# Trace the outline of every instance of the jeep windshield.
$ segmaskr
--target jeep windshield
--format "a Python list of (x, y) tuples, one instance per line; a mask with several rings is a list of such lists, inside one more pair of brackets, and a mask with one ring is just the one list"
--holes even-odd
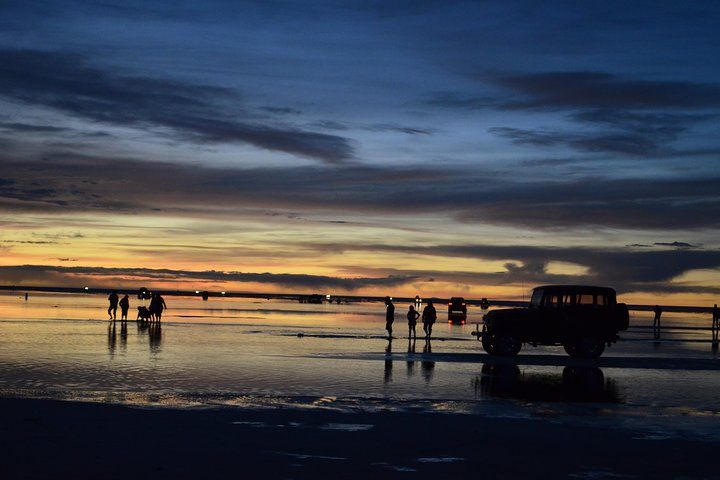
[(543, 296), (543, 289), (541, 288), (537, 288), (533, 290), (532, 296), (530, 302), (530, 307), (540, 307)]

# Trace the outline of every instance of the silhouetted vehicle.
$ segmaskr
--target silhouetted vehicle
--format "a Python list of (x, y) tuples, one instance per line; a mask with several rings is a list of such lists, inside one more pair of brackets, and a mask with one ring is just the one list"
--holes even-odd
[(464, 322), (467, 317), (467, 308), (465, 300), (463, 297), (452, 297), (448, 303), (448, 321), (460, 321)]
[(528, 308), (516, 308), (490, 311), (483, 318), (483, 330), (480, 334), (483, 347), (489, 354), (503, 356), (515, 356), (520, 350), (523, 343), (534, 345), (561, 345), (571, 357), (596, 358), (603, 354), (605, 348), (618, 340), (618, 332), (627, 329), (629, 324), (629, 315), (627, 306), (622, 303), (617, 303), (615, 290), (607, 287), (564, 285), (535, 287)]
[(312, 304), (322, 304), (324, 299), (323, 295), (317, 294), (313, 294), (308, 296), (306, 302)]

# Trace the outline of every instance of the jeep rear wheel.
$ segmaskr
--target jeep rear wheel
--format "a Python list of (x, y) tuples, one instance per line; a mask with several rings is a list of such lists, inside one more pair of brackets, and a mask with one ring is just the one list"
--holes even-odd
[(504, 332), (495, 334), (491, 342), (491, 346), (492, 354), (500, 356), (516, 356), (521, 349), (522, 344), (517, 336), (508, 332)]

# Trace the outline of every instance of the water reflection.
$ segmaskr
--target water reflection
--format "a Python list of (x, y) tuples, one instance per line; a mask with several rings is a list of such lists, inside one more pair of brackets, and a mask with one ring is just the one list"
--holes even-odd
[(390, 338), (387, 345), (385, 349), (386, 356), (385, 360), (384, 377), (384, 383), (388, 383), (392, 381), (392, 370), (393, 366), (392, 355), (392, 338)]
[(487, 363), (483, 365), (480, 378), (475, 381), (476, 394), (478, 389), (483, 396), (487, 396), (534, 401), (563, 402), (580, 402), (625, 403), (620, 394), (616, 382), (611, 379), (606, 379), (601, 369), (596, 367), (574, 367), (568, 366), (563, 369), (562, 374), (549, 372), (545, 373), (522, 372), (517, 365)]
[(162, 330), (160, 321), (159, 322), (151, 323), (148, 327), (148, 331), (150, 351), (153, 353), (159, 353), (160, 351), (162, 340)]
[(408, 347), (407, 352), (408, 354), (406, 363), (407, 365), (407, 377), (412, 377), (415, 373), (415, 360), (416, 342), (416, 338), (408, 338)]
[(111, 322), (108, 326), (108, 351), (111, 358), (113, 357), (115, 352), (117, 343), (116, 326), (115, 322)]
[(429, 337), (425, 339), (425, 344), (423, 348), (423, 359), (421, 363), (421, 368), (422, 374), (426, 381), (426, 382), (430, 382), (433, 376), (435, 366), (435, 362), (432, 358), (432, 350), (431, 341)]

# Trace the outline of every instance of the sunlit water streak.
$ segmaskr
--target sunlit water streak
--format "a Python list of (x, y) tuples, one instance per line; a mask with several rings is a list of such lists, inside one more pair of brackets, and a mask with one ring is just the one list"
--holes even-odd
[(720, 410), (717, 352), (711, 349), (708, 315), (664, 314), (663, 342), (651, 341), (652, 313), (633, 311), (630, 330), (622, 334), (623, 340), (607, 350), (597, 368), (578, 368), (559, 347), (524, 348), (519, 361), (507, 366), (495, 365), (470, 334), (485, 311), (471, 306), (467, 325), (436, 324), (429, 352), (424, 338), (409, 342), (404, 315), (408, 305), (397, 304), (394, 341), (390, 344), (384, 336), (384, 305), (376, 303), (310, 305), (296, 302), (218, 298), (170, 297), (160, 331), (138, 325), (134, 320), (138, 300), (132, 299), (128, 324), (107, 322), (105, 296), (32, 293), (28, 301), (13, 292), (0, 293), (0, 395), (90, 400), (147, 406), (160, 405), (177, 407), (230, 406), (275, 407), (285, 405), (313, 408), (384, 409), (491, 412), (498, 415), (568, 414), (589, 409), (626, 415), (639, 411), (665, 415), (669, 412), (697, 417), (716, 416)]

